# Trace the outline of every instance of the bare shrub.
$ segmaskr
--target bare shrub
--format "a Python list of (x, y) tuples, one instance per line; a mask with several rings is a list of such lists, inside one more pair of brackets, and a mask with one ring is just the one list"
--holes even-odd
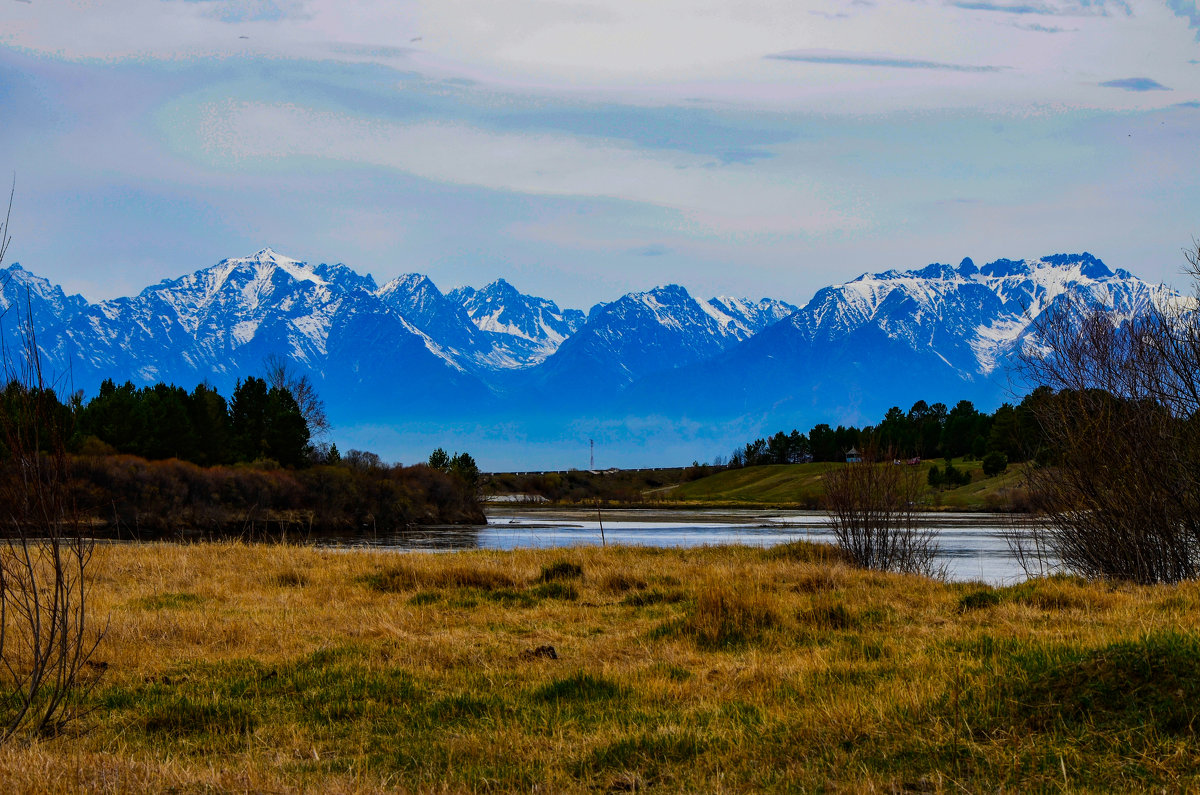
[(824, 476), (826, 505), (830, 513), (830, 528), (839, 546), (855, 565), (868, 569), (936, 575), (941, 574), (935, 563), (938, 547), (934, 531), (922, 528), (919, 518), (918, 503), (925, 490), (920, 467), (894, 462), (892, 456), (879, 456), (868, 450), (859, 461), (832, 469)]
[[(1033, 530), (1017, 537), (1024, 555), (1041, 567), (1045, 557), (1029, 553), (1036, 546), (1065, 569), (1089, 577), (1123, 579), (1143, 583), (1176, 582), (1200, 575), (1200, 321), (1194, 301), (1149, 308), (1142, 316), (1116, 323), (1105, 307), (1063, 304), (1038, 324), (1039, 345), (1028, 352), (1024, 361), (1025, 378), (1053, 390), (1034, 402), (1034, 412), (1055, 456), (1043, 466), (1026, 468), (1027, 491), (1038, 518)], [(1188, 255), (1188, 271), (1200, 290), (1200, 246)]]
[[(43, 735), (55, 732), (72, 717), (70, 698), (80, 685), (83, 670), (104, 634), (89, 611), (89, 570), (94, 542), (85, 535), (71, 492), (69, 460), (64, 447), (73, 417), (71, 411), (61, 405), (44, 379), (28, 302), (25, 315), (16, 324), (23, 336), (15, 350), (4, 341), (3, 370), (7, 386), (0, 397), (0, 633), (0, 743), (17, 736)], [(7, 219), (0, 227), (0, 262), (8, 242)]]
[(270, 387), (289, 391), (307, 425), (311, 439), (327, 438), (331, 427), (327, 415), (324, 402), (319, 396), (315, 386), (306, 374), (297, 372), (295, 367), (285, 358), (277, 354), (269, 354), (264, 361), (265, 380)]

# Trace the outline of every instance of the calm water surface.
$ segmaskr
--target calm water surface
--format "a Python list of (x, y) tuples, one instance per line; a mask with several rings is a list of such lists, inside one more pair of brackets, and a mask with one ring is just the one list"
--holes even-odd
[[(693, 511), (604, 510), (598, 520), (596, 511), (523, 510), (516, 506), (488, 508), (488, 525), (469, 528), (431, 528), (374, 537), (331, 541), (334, 545), (365, 546), (403, 550), (438, 550), (544, 548), (602, 544), (601, 519), (607, 544), (670, 547), (734, 544), (765, 547), (797, 540), (832, 542), (826, 513), (799, 511), (771, 512), (747, 510)], [(1013, 517), (997, 514), (938, 513), (926, 516), (925, 524), (936, 532), (940, 548), (939, 562), (945, 565), (951, 579), (1005, 584), (1025, 579), (1025, 573), (1013, 556), (1003, 535), (1013, 529)]]

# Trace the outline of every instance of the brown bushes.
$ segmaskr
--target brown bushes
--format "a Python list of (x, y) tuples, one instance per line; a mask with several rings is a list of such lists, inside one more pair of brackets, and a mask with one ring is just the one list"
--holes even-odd
[[(1025, 546), (1021, 553), (1046, 549), (1052, 562), (1083, 576), (1133, 580), (1142, 583), (1175, 582), (1200, 577), (1200, 316), (1194, 303), (1182, 302), (1174, 306), (1152, 307), (1141, 315), (1118, 325), (1103, 307), (1064, 304), (1038, 324), (1039, 345), (1025, 359), (1025, 378), (1048, 387), (1036, 393), (1035, 414), (1054, 452), (1053, 460), (1027, 472), (1027, 491), (1040, 518), (1032, 534), (1013, 537)], [(1200, 292), (1200, 247), (1189, 256), (1189, 272)]]
[(134, 456), (109, 456), (76, 457), (70, 464), (73, 497), (93, 525), (107, 526), (118, 534), (130, 534), (140, 537), (178, 533), (340, 532), (391, 531), (415, 524), (483, 523), (484, 518), (472, 495), (466, 494), (454, 478), (424, 466), (357, 468), (324, 465), (296, 471), (258, 465), (207, 468), (179, 460), (149, 461)]

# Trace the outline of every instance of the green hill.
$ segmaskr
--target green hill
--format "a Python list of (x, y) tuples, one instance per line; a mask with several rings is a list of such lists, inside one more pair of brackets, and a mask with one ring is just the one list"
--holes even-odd
[[(839, 463), (810, 463), (804, 464), (758, 466), (727, 470), (654, 493), (654, 499), (690, 504), (780, 505), (820, 508), (823, 495), (823, 477), (828, 471), (846, 465)], [(971, 474), (971, 482), (967, 485), (945, 490), (930, 489), (927, 494), (929, 507), (974, 510), (1000, 510), (1021, 499), (1020, 468), (1011, 465), (1006, 473), (990, 478), (984, 476), (979, 462), (955, 459), (954, 466)], [(933, 466), (944, 467), (944, 461), (925, 461), (920, 464), (924, 478)]]

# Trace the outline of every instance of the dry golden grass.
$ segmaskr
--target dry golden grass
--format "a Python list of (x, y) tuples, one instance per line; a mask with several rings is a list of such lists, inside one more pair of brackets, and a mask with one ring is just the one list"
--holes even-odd
[[(297, 546), (203, 545), (105, 545), (94, 559), (94, 610), (112, 623), (94, 661), (108, 665), (68, 735), (0, 749), (0, 777), (5, 792), (600, 791), (757, 791), (761, 790), (902, 791), (1195, 789), (1200, 751), (1189, 720), (1200, 696), (1200, 585), (1141, 588), (1056, 579), (1000, 590), (852, 570), (823, 548), (650, 550), (621, 548), (437, 554), (329, 551)], [(531, 651), (553, 645), (558, 659)]]

